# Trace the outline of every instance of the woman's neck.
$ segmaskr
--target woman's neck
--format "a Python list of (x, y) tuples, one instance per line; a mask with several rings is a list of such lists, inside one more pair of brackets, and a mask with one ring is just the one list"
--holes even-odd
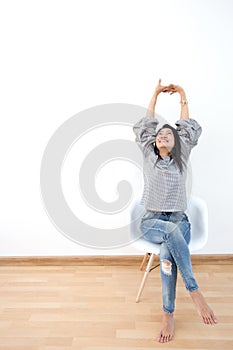
[(159, 152), (160, 157), (163, 158), (170, 156), (170, 153), (164, 150), (165, 151), (161, 150)]

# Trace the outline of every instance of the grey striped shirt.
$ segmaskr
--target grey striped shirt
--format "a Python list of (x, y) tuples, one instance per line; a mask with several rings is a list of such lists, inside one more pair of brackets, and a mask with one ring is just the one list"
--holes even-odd
[(173, 212), (178, 211), (185, 211), (187, 207), (186, 185), (187, 165), (190, 153), (193, 147), (197, 144), (199, 136), (201, 135), (202, 129), (196, 120), (190, 118), (188, 119), (180, 119), (175, 123), (177, 131), (179, 135), (181, 143), (181, 158), (184, 165), (182, 174), (181, 174), (177, 165), (174, 160), (169, 157), (161, 158), (155, 154), (154, 149), (156, 130), (159, 123), (158, 119), (153, 117), (142, 117), (133, 127), (133, 131), (136, 136), (136, 142), (142, 151), (143, 155), (143, 165), (144, 187), (141, 203), (147, 210), (160, 211), (169, 211)]

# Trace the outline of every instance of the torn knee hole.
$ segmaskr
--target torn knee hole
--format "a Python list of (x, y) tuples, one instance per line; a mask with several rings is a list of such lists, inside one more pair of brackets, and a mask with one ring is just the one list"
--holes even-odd
[(165, 259), (164, 258), (161, 262), (162, 271), (167, 275), (171, 275), (172, 273), (172, 263), (169, 261)]

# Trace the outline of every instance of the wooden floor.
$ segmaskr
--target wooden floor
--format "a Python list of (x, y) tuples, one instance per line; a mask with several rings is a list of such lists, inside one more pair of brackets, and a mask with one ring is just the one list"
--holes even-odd
[(159, 344), (154, 340), (159, 330), (161, 315), (161, 287), (159, 270), (154, 270), (150, 275), (143, 293), (140, 304), (134, 302), (142, 275), (139, 266), (0, 266), (0, 350), (68, 350), (72, 349), (81, 350), (115, 350), (178, 349), (215, 349), (220, 350), (233, 349), (233, 282), (232, 265), (193, 265), (196, 278), (210, 305), (214, 310), (219, 320), (219, 325), (211, 326), (202, 324), (189, 296), (184, 287), (180, 277), (178, 279), (175, 321), (175, 336), (172, 342), (165, 344)]

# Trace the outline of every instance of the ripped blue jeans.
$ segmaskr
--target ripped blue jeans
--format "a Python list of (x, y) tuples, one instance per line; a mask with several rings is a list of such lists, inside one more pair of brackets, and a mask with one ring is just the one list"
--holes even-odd
[(167, 313), (173, 313), (175, 308), (176, 289), (177, 277), (177, 267), (180, 273), (186, 288), (190, 292), (197, 290), (198, 286), (194, 278), (188, 245), (190, 241), (190, 233), (191, 225), (186, 214), (182, 211), (178, 212), (155, 212), (147, 210), (146, 211), (141, 220), (140, 227), (142, 233), (145, 239), (153, 243), (160, 244), (160, 269), (162, 285), (163, 311)]

